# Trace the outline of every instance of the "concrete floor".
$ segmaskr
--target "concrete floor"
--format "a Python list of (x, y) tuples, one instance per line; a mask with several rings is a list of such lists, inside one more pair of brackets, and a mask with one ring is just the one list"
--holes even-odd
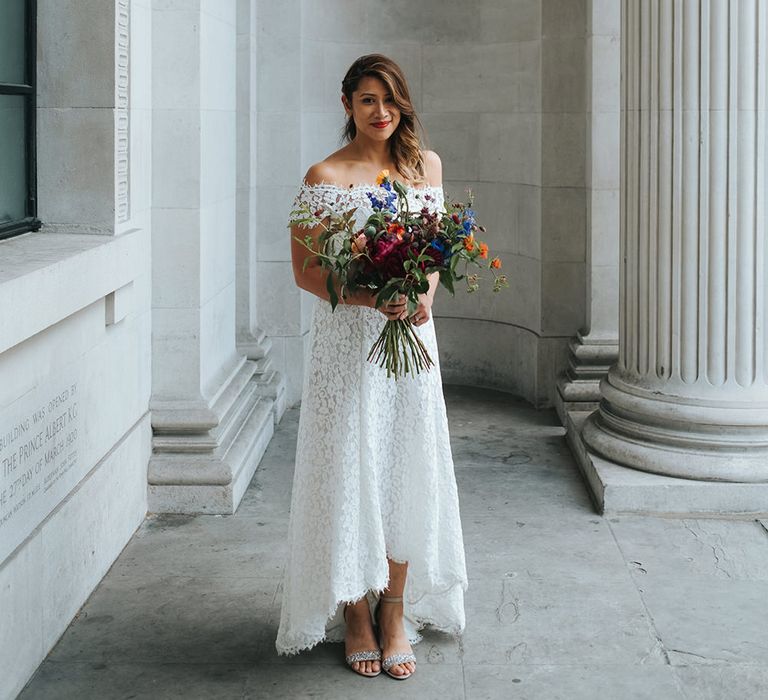
[(418, 671), (404, 683), (387, 678), (361, 679), (343, 665), (343, 646), (328, 643), (295, 658), (276, 657), (274, 644), (280, 601), (280, 581), (298, 411), (287, 412), (236, 515), (148, 517), (20, 696), (24, 700), (47, 698), (59, 700), (281, 698), (364, 698), (581, 700), (585, 699), (724, 700), (768, 697), (768, 521), (672, 519), (630, 516), (604, 518), (595, 514), (553, 411), (539, 412), (500, 393), (449, 387), (446, 392), (463, 517), (470, 583), (466, 598), (467, 628), (461, 640), (430, 632), (416, 648)]

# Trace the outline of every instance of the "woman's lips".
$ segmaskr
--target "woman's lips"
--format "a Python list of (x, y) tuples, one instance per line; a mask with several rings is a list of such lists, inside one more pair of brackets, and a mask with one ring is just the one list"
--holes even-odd
[(379, 122), (371, 123), (373, 127), (382, 129), (389, 125), (391, 121), (385, 121), (383, 122)]

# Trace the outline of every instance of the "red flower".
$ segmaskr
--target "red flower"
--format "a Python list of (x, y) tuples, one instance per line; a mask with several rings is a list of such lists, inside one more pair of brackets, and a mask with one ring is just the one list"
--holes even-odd
[(375, 251), (371, 258), (373, 266), (385, 280), (395, 277), (403, 277), (405, 273), (403, 266), (403, 262), (407, 258), (408, 250), (408, 245), (396, 239), (392, 240), (387, 240), (381, 237), (375, 247)]

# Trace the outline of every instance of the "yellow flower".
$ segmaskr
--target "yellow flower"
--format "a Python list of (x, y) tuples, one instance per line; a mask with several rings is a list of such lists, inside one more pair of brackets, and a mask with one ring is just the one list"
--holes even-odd
[(389, 170), (387, 169), (382, 169), (378, 174), (376, 180), (376, 184), (380, 186), (384, 181), (384, 180), (389, 178)]

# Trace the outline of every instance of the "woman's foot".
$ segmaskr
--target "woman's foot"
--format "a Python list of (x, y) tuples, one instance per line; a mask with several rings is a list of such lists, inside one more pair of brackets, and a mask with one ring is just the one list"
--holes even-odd
[(366, 597), (356, 603), (346, 605), (344, 612), (344, 618), (346, 623), (345, 640), (345, 651), (347, 662), (354, 671), (364, 676), (374, 676), (379, 674), (381, 669), (380, 656), (372, 625), (369, 606)]
[(381, 596), (379, 603), (379, 607), (377, 611), (380, 641), (382, 652), (384, 670), (391, 676), (400, 679), (404, 679), (410, 676), (415, 670), (415, 659), (403, 623), (403, 605), (401, 596)]

